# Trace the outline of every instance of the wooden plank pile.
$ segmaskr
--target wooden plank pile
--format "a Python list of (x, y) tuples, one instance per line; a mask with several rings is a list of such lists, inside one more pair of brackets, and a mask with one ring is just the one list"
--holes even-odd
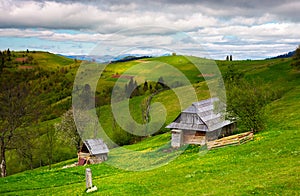
[(219, 148), (227, 146), (235, 145), (239, 145), (249, 141), (252, 140), (253, 140), (253, 132), (244, 132), (246, 133), (242, 133), (226, 137), (224, 137), (220, 139), (212, 141), (207, 142), (207, 146), (208, 150), (215, 148)]

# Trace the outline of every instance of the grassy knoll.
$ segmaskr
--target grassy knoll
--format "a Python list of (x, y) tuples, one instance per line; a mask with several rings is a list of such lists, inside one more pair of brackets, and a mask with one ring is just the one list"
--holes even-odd
[(43, 68), (48, 69), (56, 69), (60, 68), (64, 66), (71, 65), (75, 64), (74, 60), (61, 56), (56, 55), (51, 53), (45, 52), (36, 52), (34, 53), (30, 53), (34, 59), (36, 59), (37, 64)]

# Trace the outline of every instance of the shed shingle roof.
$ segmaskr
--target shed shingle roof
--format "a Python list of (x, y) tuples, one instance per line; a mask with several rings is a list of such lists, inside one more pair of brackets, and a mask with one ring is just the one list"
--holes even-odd
[(88, 139), (84, 141), (85, 146), (86, 146), (92, 156), (93, 155), (102, 154), (110, 152), (109, 151), (109, 150), (107, 146), (102, 139)]
[[(204, 131), (213, 131), (217, 129), (221, 128), (232, 123), (231, 121), (227, 120), (225, 120), (223, 116), (219, 113), (215, 113), (214, 108), (214, 102), (219, 101), (219, 99), (215, 97), (216, 98), (212, 98), (205, 100), (193, 103), (190, 107), (187, 108), (179, 115), (177, 119), (166, 127), (166, 128), (177, 129), (187, 130)], [(181, 114), (182, 114), (185, 113), (189, 115), (193, 118), (192, 115), (195, 114), (199, 117), (204, 124), (200, 124), (198, 120), (193, 120), (193, 123), (186, 123), (184, 118)]]

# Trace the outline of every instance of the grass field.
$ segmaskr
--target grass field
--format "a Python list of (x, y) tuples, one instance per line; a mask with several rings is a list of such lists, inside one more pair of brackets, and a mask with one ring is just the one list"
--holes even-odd
[[(93, 184), (97, 186), (98, 190), (90, 195), (254, 195), (299, 195), (300, 191), (300, 137), (299, 132), (300, 128), (300, 73), (291, 69), (290, 65), (291, 59), (276, 59), (274, 60), (252, 61), (235, 61), (231, 62), (217, 61), (221, 72), (225, 72), (229, 64), (235, 64), (238, 69), (244, 71), (246, 77), (250, 79), (260, 79), (272, 86), (283, 91), (283, 96), (267, 106), (267, 128), (255, 135), (254, 140), (239, 146), (234, 146), (208, 151), (200, 147), (191, 145), (181, 151), (171, 153), (169, 150), (171, 134), (166, 129), (162, 128), (165, 133), (147, 138), (137, 144), (111, 149), (108, 161), (98, 165), (81, 166), (63, 169), (63, 166), (71, 164), (78, 160), (74, 159), (55, 164), (50, 171), (47, 167), (42, 167), (9, 176), (5, 178), (0, 178), (0, 195), (85, 195), (85, 168), (90, 167), (93, 173)], [(143, 63), (138, 61), (122, 63), (117, 63), (109, 65), (102, 79), (108, 87), (115, 81), (110, 78), (112, 74), (121, 74), (134, 65), (158, 61), (170, 64), (182, 71), (190, 80), (199, 99), (209, 98), (209, 92), (206, 84), (199, 79), (197, 69), (191, 65), (181, 56), (143, 59)], [(172, 121), (180, 112), (179, 102), (173, 91), (169, 90), (158, 94), (152, 101), (162, 103), (166, 108), (167, 113), (166, 124)], [(98, 108), (100, 122), (109, 135), (112, 130), (112, 117), (110, 106), (106, 105)], [(130, 102), (130, 111), (136, 121), (141, 121), (141, 103), (147, 96), (134, 97)], [(177, 89), (185, 95), (186, 88), (182, 87)], [(180, 68), (180, 64), (188, 65)], [(183, 103), (188, 106), (191, 103)], [(149, 170), (152, 166), (156, 166)]]
[[(99, 190), (93, 194), (106, 195), (139, 195), (143, 194), (154, 195), (233, 195), (249, 195), (253, 194), (266, 195), (297, 195), (300, 190), (299, 184), (300, 176), (299, 160), (300, 150), (299, 144), (300, 140), (299, 129), (287, 129), (273, 128), (255, 135), (255, 140), (240, 146), (236, 146), (213, 150), (208, 152), (202, 151), (196, 146), (189, 146), (183, 154), (167, 164), (155, 169), (148, 171), (128, 171), (116, 168), (111, 165), (116, 157), (121, 161), (131, 161), (131, 154), (119, 154), (121, 149), (117, 148), (110, 151), (110, 157), (111, 161), (98, 165), (89, 165), (93, 173), (93, 184), (97, 186)], [(4, 195), (64, 195), (68, 194), (77, 195), (85, 194), (85, 178), (84, 174), (86, 166), (63, 169), (62, 166), (72, 163), (77, 160), (70, 160), (58, 164), (51, 170), (45, 167), (13, 175), (6, 178), (0, 179), (0, 193)], [(131, 150), (138, 151), (143, 154), (151, 151), (155, 151), (157, 147), (168, 143), (170, 139), (170, 133), (164, 134), (149, 138), (140, 143), (126, 147)], [(278, 104), (286, 105), (283, 101), (278, 101)], [(137, 163), (132, 159), (131, 166)], [(286, 116), (289, 113), (281, 113)]]

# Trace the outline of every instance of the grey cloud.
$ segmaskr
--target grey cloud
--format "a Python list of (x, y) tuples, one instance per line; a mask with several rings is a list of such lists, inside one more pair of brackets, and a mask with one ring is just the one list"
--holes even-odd
[[(123, 1), (118, 1), (114, 0), (110, 1), (99, 0), (95, 1), (89, 0), (85, 1), (79, 0), (47, 0), (41, 1), (9, 0), (0, 2), (0, 28), (29, 28), (70, 29), (84, 29), (97, 30), (101, 32), (111, 32), (120, 30), (127, 27), (142, 25), (166, 25), (177, 28), (181, 30), (194, 31), (208, 25), (203, 23), (207, 21), (212, 21), (212, 17), (216, 20), (231, 20), (237, 18), (245, 19), (250, 18), (254, 20), (267, 14), (273, 15), (274, 20), (279, 21), (289, 21), (300, 22), (300, 4), (295, 0), (285, 0), (281, 1), (277, 0), (268, 0), (264, 1), (260, 0), (243, 0), (239, 1), (225, 0), (196, 1), (190, 0), (186, 1), (172, 0), (156, 0), (149, 2), (139, 0), (131, 1), (127, 0)], [(201, 21), (194, 18), (192, 23), (191, 18), (197, 13), (202, 15)]]
[[(219, 58), (224, 54), (215, 48), (220, 48), (224, 51), (229, 51), (241, 55), (253, 50), (253, 54), (265, 54), (261, 51), (262, 45), (266, 51), (273, 52), (274, 45), (279, 48), (277, 52), (283, 51), (285, 52), (294, 47), (295, 43), (300, 42), (298, 30), (300, 18), (300, 3), (295, 0), (284, 1), (274, 0), (243, 0), (239, 1), (225, 0), (196, 1), (162, 0), (146, 1), (137, 0), (113, 1), (55, 0), (34, 1), (16, 0), (0, 1), (0, 36), (8, 36), (29, 37), (34, 36), (44, 39), (56, 41), (71, 40), (75, 41), (90, 42), (105, 39), (107, 34), (116, 33), (117, 35), (111, 44), (122, 44), (129, 47), (131, 43), (146, 43), (150, 45), (155, 41), (171, 47), (179, 46), (170, 38), (177, 32), (186, 32), (201, 43), (207, 44), (208, 51), (215, 51)], [(77, 35), (53, 33), (53, 29), (65, 29), (78, 30), (82, 33)], [(188, 45), (194, 43), (187, 38), (180, 40), (188, 46), (186, 50), (191, 50), (198, 47), (197, 45)], [(29, 28), (38, 29), (37, 33), (25, 30)], [(127, 28), (136, 28), (135, 31), (126, 31)], [(93, 33), (92, 36), (85, 32)], [(14, 32), (14, 28), (20, 31)], [(124, 43), (118, 40), (125, 40)]]
[[(130, 4), (136, 5), (136, 10), (150, 10), (155, 11), (158, 13), (168, 12), (168, 8), (172, 8), (172, 6), (186, 6), (183, 8), (189, 7), (195, 11), (201, 11), (205, 13), (209, 10), (209, 13), (205, 14), (212, 14), (212, 11), (215, 10), (216, 16), (224, 17), (245, 16), (253, 16), (262, 15), (266, 13), (277, 15), (283, 19), (290, 20), (294, 20), (300, 21), (300, 12), (299, 14), (300, 6), (297, 0), (188, 0), (184, 1), (180, 0), (155, 0), (151, 1), (137, 0), (121, 0), (123, 1), (115, 0), (108, 1), (106, 0), (84, 0), (86, 1), (78, 0), (34, 0), (40, 3), (50, 2), (54, 2), (66, 4), (81, 3), (85, 5), (90, 5), (98, 7), (102, 9), (110, 9), (115, 6), (119, 7), (126, 6)], [(180, 11), (185, 14), (189, 14), (190, 9), (184, 9)], [(21, 2), (26, 0), (17, 0)], [(180, 12), (175, 14), (181, 14)]]

